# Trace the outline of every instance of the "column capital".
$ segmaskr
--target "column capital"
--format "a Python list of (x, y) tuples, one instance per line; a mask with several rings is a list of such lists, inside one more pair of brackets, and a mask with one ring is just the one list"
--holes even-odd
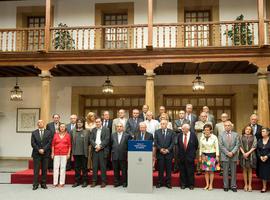
[(49, 70), (54, 68), (55, 66), (56, 68), (56, 64), (54, 63), (38, 63), (34, 65), (35, 67), (40, 69), (42, 71), (49, 71)]
[(155, 74), (153, 69), (149, 69), (151, 70), (146, 70), (146, 73), (143, 74), (148, 78), (155, 78), (153, 77), (157, 74)]
[(49, 70), (42, 70), (40, 75), (39, 73), (39, 77), (44, 78), (49, 78), (49, 79), (53, 77), (50, 72)]
[(260, 68), (266, 68), (266, 70), (269, 65), (270, 61), (270, 59), (266, 57), (259, 57), (261, 58), (257, 58), (255, 59), (249, 60), (250, 63), (255, 65), (258, 67), (258, 71)]
[(153, 70), (158, 67), (161, 66), (162, 66), (163, 62), (159, 61), (154, 61), (150, 60), (148, 61), (143, 61), (138, 63), (138, 66), (140, 66), (147, 70)]
[(268, 78), (269, 72), (267, 68), (258, 68), (257, 73), (258, 78), (266, 78), (267, 79)]

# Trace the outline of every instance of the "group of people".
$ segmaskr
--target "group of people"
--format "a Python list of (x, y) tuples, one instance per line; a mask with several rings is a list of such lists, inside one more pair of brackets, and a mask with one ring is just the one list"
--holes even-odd
[[(194, 180), (195, 172), (199, 175), (204, 172), (206, 185), (204, 190), (213, 190), (214, 172), (220, 170), (223, 174), (224, 191), (232, 190), (237, 193), (236, 172), (238, 160), (243, 169), (244, 191), (252, 191), (252, 170), (256, 170), (257, 176), (262, 180), (263, 186), (261, 192), (266, 192), (267, 181), (270, 180), (270, 152), (269, 129), (256, 124), (258, 120), (255, 114), (250, 115), (250, 121), (243, 129), (242, 134), (235, 133), (233, 124), (228, 118), (228, 114), (224, 113), (220, 116), (221, 122), (216, 124), (214, 116), (210, 114), (208, 106), (204, 106), (198, 118), (193, 112), (192, 104), (187, 104), (185, 110), (180, 110), (178, 119), (172, 122), (170, 117), (166, 112), (165, 107), (161, 105), (159, 114), (155, 119), (148, 106), (144, 105), (141, 112), (137, 109), (133, 109), (132, 115), (128, 120), (125, 110), (119, 109), (118, 118), (111, 120), (109, 111), (104, 111), (102, 117), (97, 117), (94, 112), (89, 112), (85, 118), (70, 115), (70, 124), (61, 123), (59, 114), (53, 114), (53, 121), (47, 124), (46, 129), (43, 120), (38, 121), (38, 129), (32, 132), (31, 143), (33, 148), (32, 155), (34, 162), (34, 170), (33, 191), (39, 187), (38, 177), (40, 165), (42, 169), (41, 187), (46, 189), (47, 169), (53, 170), (53, 187), (63, 187), (65, 183), (65, 171), (71, 169), (74, 161), (75, 181), (72, 187), (82, 186), (87, 187), (89, 182), (88, 171), (92, 171), (92, 182), (91, 187), (95, 187), (98, 182), (98, 170), (101, 170), (101, 188), (106, 187), (107, 181), (106, 170), (112, 168), (114, 172), (114, 187), (122, 186), (127, 188), (127, 156), (129, 140), (151, 140), (153, 144), (153, 170), (158, 170), (158, 177), (157, 188), (164, 186), (171, 188), (171, 172), (180, 172), (179, 181), (181, 189), (188, 188), (193, 191), (195, 184)], [(174, 170), (172, 168), (174, 162)]]

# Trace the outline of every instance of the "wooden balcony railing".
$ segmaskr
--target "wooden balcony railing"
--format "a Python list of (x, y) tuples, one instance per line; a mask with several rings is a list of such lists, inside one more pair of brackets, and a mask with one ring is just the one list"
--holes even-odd
[(15, 52), (32, 51), (36, 51), (44, 49), (44, 29), (42, 28), (22, 28), (18, 29), (0, 29), (0, 51), (7, 52)]
[[(258, 20), (249, 20), (247, 21), (205, 22), (197, 23), (180, 23), (158, 24), (154, 24), (153, 29), (153, 48), (187, 48), (220, 47), (249, 46), (258, 46)], [(144, 49), (148, 44), (148, 29), (147, 24), (141, 24), (137, 25), (126, 25), (104, 26), (70, 27), (55, 27), (50, 29), (50, 51), (70, 51), (87, 50), (118, 49)], [(44, 49), (44, 29), (40, 28), (26, 28), (22, 29), (0, 29), (0, 51), (5, 52), (39, 51)], [(270, 44), (270, 20), (265, 20), (265, 26), (266, 44)]]

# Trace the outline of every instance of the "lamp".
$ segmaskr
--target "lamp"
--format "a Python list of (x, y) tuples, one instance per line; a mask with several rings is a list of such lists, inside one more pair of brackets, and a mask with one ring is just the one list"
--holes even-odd
[(192, 84), (193, 84), (192, 88), (194, 92), (197, 91), (204, 91), (205, 89), (205, 83), (200, 76), (199, 71), (199, 65), (197, 65), (197, 78), (196, 76), (195, 80), (193, 80)]
[(109, 78), (109, 76), (107, 76), (107, 79), (102, 86), (102, 93), (105, 94), (113, 94), (114, 91), (113, 86)]
[(16, 76), (16, 85), (14, 87), (10, 92), (10, 100), (13, 101), (21, 101), (23, 100), (22, 97), (23, 92), (18, 85), (18, 79)]

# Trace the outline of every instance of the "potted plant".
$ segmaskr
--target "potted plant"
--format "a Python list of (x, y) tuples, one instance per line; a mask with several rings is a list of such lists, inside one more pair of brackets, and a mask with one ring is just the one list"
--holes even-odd
[[(53, 42), (55, 50), (70, 50), (75, 49), (74, 46), (75, 42), (71, 35), (70, 31), (65, 29), (56, 29), (55, 36), (53, 40)], [(58, 27), (63, 28), (69, 27), (66, 24), (60, 23), (59, 22)]]
[[(228, 36), (231, 40), (235, 46), (244, 45), (252, 45), (253, 41), (252, 40), (252, 35), (250, 27), (250, 23), (248, 23), (244, 22), (244, 16), (243, 14), (242, 14), (235, 19), (236, 23), (233, 24), (232, 27), (227, 33), (225, 31), (224, 35), (228, 35)], [(241, 22), (242, 20), (243, 22)]]

